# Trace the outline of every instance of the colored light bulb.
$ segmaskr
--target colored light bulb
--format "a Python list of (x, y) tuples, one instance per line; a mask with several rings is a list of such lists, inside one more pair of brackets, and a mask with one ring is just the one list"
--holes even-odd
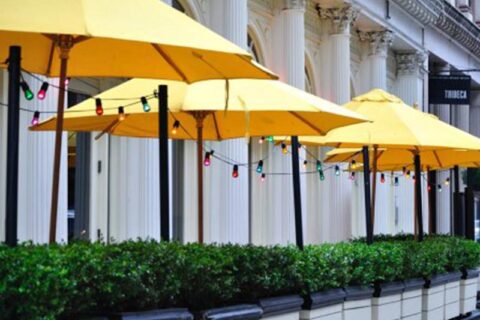
[(267, 139), (267, 141), (272, 142), (274, 142), (274, 140), (273, 136), (268, 136)]
[(286, 144), (284, 143), (281, 144), (282, 152), (283, 154), (287, 154), (288, 150)]
[(431, 187), (430, 184), (428, 184), (427, 189), (429, 191), (431, 191)]
[(325, 180), (325, 176), (323, 170), (320, 170), (319, 173), (319, 177), (321, 181), (324, 181)]
[(124, 107), (122, 106), (118, 108), (118, 120), (121, 121), (125, 120), (125, 116)]
[(355, 180), (355, 172), (351, 172), (350, 176), (350, 180), (353, 180), (351, 181)]
[(150, 105), (148, 103), (147, 99), (145, 97), (141, 97), (141, 101), (143, 108), (144, 112), (149, 112), (151, 109)]
[(173, 135), (177, 134), (178, 129), (180, 126), (180, 122), (177, 120), (175, 120), (172, 128), (171, 132)]
[(48, 82), (43, 82), (40, 89), (37, 94), (38, 99), (42, 100), (46, 97), (46, 93), (48, 89), (49, 85)]
[(305, 160), (304, 159), (303, 164), (304, 169), (307, 169), (308, 162), (309, 161)]
[(262, 173), (261, 176), (261, 182), (265, 182), (266, 178), (266, 177), (265, 173)]
[(211, 157), (209, 156), (211, 156), (210, 152), (206, 152), (205, 155), (204, 162), (204, 166), (208, 166), (206, 167), (210, 166), (211, 162)]
[(447, 177), (444, 182), (445, 185), (448, 186), (449, 186), (450, 182), (450, 178), (448, 177)]
[(340, 167), (337, 165), (335, 165), (335, 175), (338, 176), (340, 175)]
[(34, 126), (38, 125), (39, 123), (40, 112), (39, 111), (35, 111), (31, 121), (31, 125)]
[(257, 165), (256, 171), (259, 173), (262, 173), (263, 171), (263, 160), (260, 160)]
[(442, 188), (441, 184), (438, 184), (438, 191), (441, 192), (442, 192)]
[(406, 167), (404, 167), (403, 166), (402, 171), (405, 176), (407, 171), (406, 168)]
[(409, 169), (408, 171), (407, 169), (406, 173), (406, 177), (410, 177), (410, 173), (411, 174)]
[(382, 173), (380, 178), (380, 182), (383, 183), (385, 183), (385, 177), (384, 173)]
[(258, 143), (259, 141), (259, 144), (263, 144), (265, 140), (265, 137), (263, 136), (259, 139)]
[(397, 186), (399, 185), (399, 178), (397, 177), (395, 177), (394, 181), (394, 185)]
[(318, 160), (316, 162), (316, 167), (317, 171), (321, 172), (319, 171), (321, 171), (323, 166), (322, 167), (322, 162)]
[(238, 178), (239, 174), (238, 169), (238, 165), (234, 165), (233, 168), (232, 173), (232, 177), (234, 178)]
[(96, 114), (99, 116), (103, 115), (103, 109), (102, 102), (100, 98), (96, 98), (95, 100), (96, 106)]
[(353, 160), (351, 162), (351, 167), (352, 169), (356, 169), (357, 165), (356, 166), (356, 162), (357, 161)]
[(29, 85), (24, 81), (22, 81), (21, 80), (20, 85), (25, 97), (25, 99), (30, 100), (32, 100), (34, 98), (34, 94), (33, 93), (30, 89)]
[(68, 86), (70, 81), (70, 77), (67, 77), (65, 80), (64, 84), (66, 85), (64, 86)]

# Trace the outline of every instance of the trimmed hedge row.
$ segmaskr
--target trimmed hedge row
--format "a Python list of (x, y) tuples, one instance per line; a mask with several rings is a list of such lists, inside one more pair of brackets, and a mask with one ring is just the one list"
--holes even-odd
[(354, 285), (367, 286), (377, 282), (387, 282), (422, 277), (427, 278), (435, 274), (477, 267), (480, 263), (480, 246), (474, 242), (452, 237), (427, 237), (426, 241), (419, 243), (407, 237), (402, 239), (388, 238), (368, 246), (360, 240), (344, 243), (306, 246), (303, 252), (292, 246), (286, 247), (275, 246), (271, 247), (228, 245), (208, 245), (168, 243), (160, 243), (153, 241), (132, 241), (116, 244), (89, 243), (81, 242), (65, 245), (40, 245), (24, 244), (15, 248), (0, 247), (0, 319), (53, 319), (87, 313), (133, 311), (182, 306), (197, 310), (244, 302), (251, 302), (260, 298), (290, 294), (301, 294)]

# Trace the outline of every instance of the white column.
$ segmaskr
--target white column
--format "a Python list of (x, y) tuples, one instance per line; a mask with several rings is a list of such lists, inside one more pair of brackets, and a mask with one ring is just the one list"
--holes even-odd
[[(397, 78), (395, 84), (395, 94), (407, 104), (411, 106), (416, 105), (422, 110), (423, 94), (423, 80), (425, 72), (424, 66), (427, 56), (424, 52), (405, 52), (395, 54), (397, 66)], [(414, 229), (414, 184), (412, 179), (401, 176), (398, 177), (399, 183), (398, 187), (393, 187), (395, 222), (393, 229), (394, 233), (413, 233)], [(425, 230), (428, 230), (428, 206), (424, 205), (423, 210)], [(424, 203), (428, 202), (427, 194), (424, 192), (423, 197)], [(424, 179), (421, 183), (425, 190), (426, 184)], [(436, 189), (432, 188), (433, 193)]]
[(480, 137), (480, 126), (478, 125), (480, 122), (480, 91), (471, 91), (470, 115), (469, 120), (470, 124), (469, 125), (469, 132), (474, 135), (478, 137)]
[[(470, 122), (469, 118), (470, 112), (470, 105), (454, 105), (451, 107), (454, 111), (453, 116), (454, 114), (454, 122), (453, 122), (456, 127), (464, 131), (469, 132)], [(463, 192), (466, 185), (462, 179), (463, 173), (466, 169), (465, 168), (461, 168), (459, 169), (460, 183), (460, 192)], [(477, 127), (477, 124), (473, 125)]]
[[(327, 86), (329, 93), (326, 97), (339, 104), (343, 104), (349, 101), (351, 97), (350, 90), (350, 25), (356, 18), (358, 12), (348, 5), (347, 6), (331, 8), (318, 8), (320, 19), (328, 21), (326, 26), (330, 29), (330, 34), (326, 43), (329, 56), (329, 78), (326, 80), (330, 82)], [(323, 226), (327, 226), (329, 230), (329, 234), (327, 240), (331, 242), (346, 240), (351, 237), (351, 198), (352, 182), (348, 179), (346, 174), (342, 174), (341, 177), (336, 177), (333, 170), (326, 171), (325, 188), (319, 196), (322, 204), (322, 212), (309, 211), (308, 214), (317, 214), (321, 216), (320, 220)]]
[[(451, 213), (451, 191), (452, 187), (443, 185), (444, 182), (447, 178), (452, 179), (449, 170), (442, 170), (437, 173), (437, 184), (442, 185), (442, 192), (439, 192), (439, 188), (436, 188), (437, 195), (436, 204), (437, 205), (436, 210), (436, 225), (437, 233), (450, 233), (452, 224), (451, 223), (452, 216)], [(451, 109), (450, 105), (432, 105), (434, 113), (439, 117), (439, 119), (447, 123), (452, 123), (451, 114)], [(449, 65), (435, 65), (436, 71), (449, 71), (450, 67)]]
[[(295, 230), (292, 189), (292, 175), (269, 175), (263, 184), (255, 175), (252, 180), (252, 242), (259, 244), (283, 244), (295, 242)], [(304, 89), (305, 77), (304, 68), (305, 28), (304, 23), (305, 1), (286, 0), (276, 2), (273, 24), (273, 70), (279, 75), (281, 80), (300, 89)], [(266, 173), (271, 172), (291, 173), (291, 154), (283, 155), (279, 148), (267, 143), (259, 146), (257, 139), (253, 139), (252, 152), (252, 157), (254, 161), (261, 158), (266, 158), (264, 164)], [(303, 198), (305, 194), (305, 183), (302, 183)]]
[[(21, 111), (20, 116), (19, 159), (18, 190), (18, 241), (26, 241), (30, 240), (36, 243), (48, 243), (50, 218), (54, 144), (54, 132), (37, 132), (29, 131), (28, 128), (31, 124), (33, 113)], [(67, 145), (67, 134), (64, 134), (62, 148), (58, 211), (57, 230), (56, 241), (61, 242), (67, 242)], [(7, 156), (6, 141), (8, 108), (0, 106), (0, 216), (0, 241), (4, 239), (5, 217), (5, 193), (6, 183), (5, 179)], [(46, 98), (41, 101), (35, 98), (30, 101), (24, 99), (21, 93), (20, 106), (31, 110), (46, 111), (53, 111), (57, 104), (58, 90), (50, 85)], [(0, 100), (3, 104), (8, 102), (8, 73), (0, 70)], [(29, 76), (24, 74), (25, 80), (36, 95), (42, 83)], [(51, 114), (41, 114), (41, 120), (45, 119)], [(55, 83), (57, 79), (45, 79), (51, 83)]]

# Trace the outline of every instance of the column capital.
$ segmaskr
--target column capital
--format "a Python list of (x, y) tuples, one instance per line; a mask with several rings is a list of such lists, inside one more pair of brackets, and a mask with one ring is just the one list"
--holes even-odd
[(350, 5), (339, 7), (323, 7), (317, 4), (316, 8), (320, 19), (325, 20), (330, 20), (332, 23), (332, 34), (348, 34), (350, 25), (352, 25), (355, 21), (357, 19), (359, 10), (354, 8)]
[(303, 10), (303, 12), (306, 8), (306, 0), (282, 0), (281, 2), (282, 10)]
[(428, 56), (426, 52), (418, 51), (412, 52), (400, 52), (395, 54), (396, 61), (397, 65), (397, 75), (423, 75), (425, 71), (424, 64)]
[(393, 41), (394, 36), (393, 32), (389, 30), (377, 31), (362, 31), (358, 30), (358, 35), (361, 42), (368, 42), (369, 46), (369, 55), (386, 55), (388, 49), (391, 45)]

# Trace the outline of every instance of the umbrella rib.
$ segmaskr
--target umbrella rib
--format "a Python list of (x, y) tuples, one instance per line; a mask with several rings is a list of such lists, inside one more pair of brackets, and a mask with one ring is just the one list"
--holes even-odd
[[(108, 133), (112, 133), (115, 128), (122, 122), (117, 118), (108, 126), (101, 132), (95, 136), (95, 140), (97, 140), (101, 138), (104, 134)], [(130, 115), (126, 114), (125, 117), (125, 119)]]
[(188, 79), (186, 76), (180, 69), (167, 54), (163, 51), (159, 45), (153, 43), (151, 44), (154, 48), (174, 69), (177, 73), (182, 79), (184, 81), (188, 83), (189, 83)]
[(213, 119), (216, 132), (217, 138), (217, 140), (221, 141), (221, 137), (220, 132), (219, 130), (217, 121), (215, 113), (212, 113), (212, 115)]
[(321, 135), (325, 135), (326, 133), (322, 130), (316, 127), (311, 123), (295, 112), (291, 111), (288, 112), (293, 115), (295, 117), (303, 122), (312, 129)]
[(438, 164), (439, 164), (440, 167), (444, 167), (443, 166), (441, 162), (437, 153), (437, 151), (433, 151), (433, 152)]
[(53, 38), (52, 41), (49, 55), (47, 68), (46, 73), (48, 75), (50, 74), (51, 70), (53, 55), (54, 54), (55, 42)]

